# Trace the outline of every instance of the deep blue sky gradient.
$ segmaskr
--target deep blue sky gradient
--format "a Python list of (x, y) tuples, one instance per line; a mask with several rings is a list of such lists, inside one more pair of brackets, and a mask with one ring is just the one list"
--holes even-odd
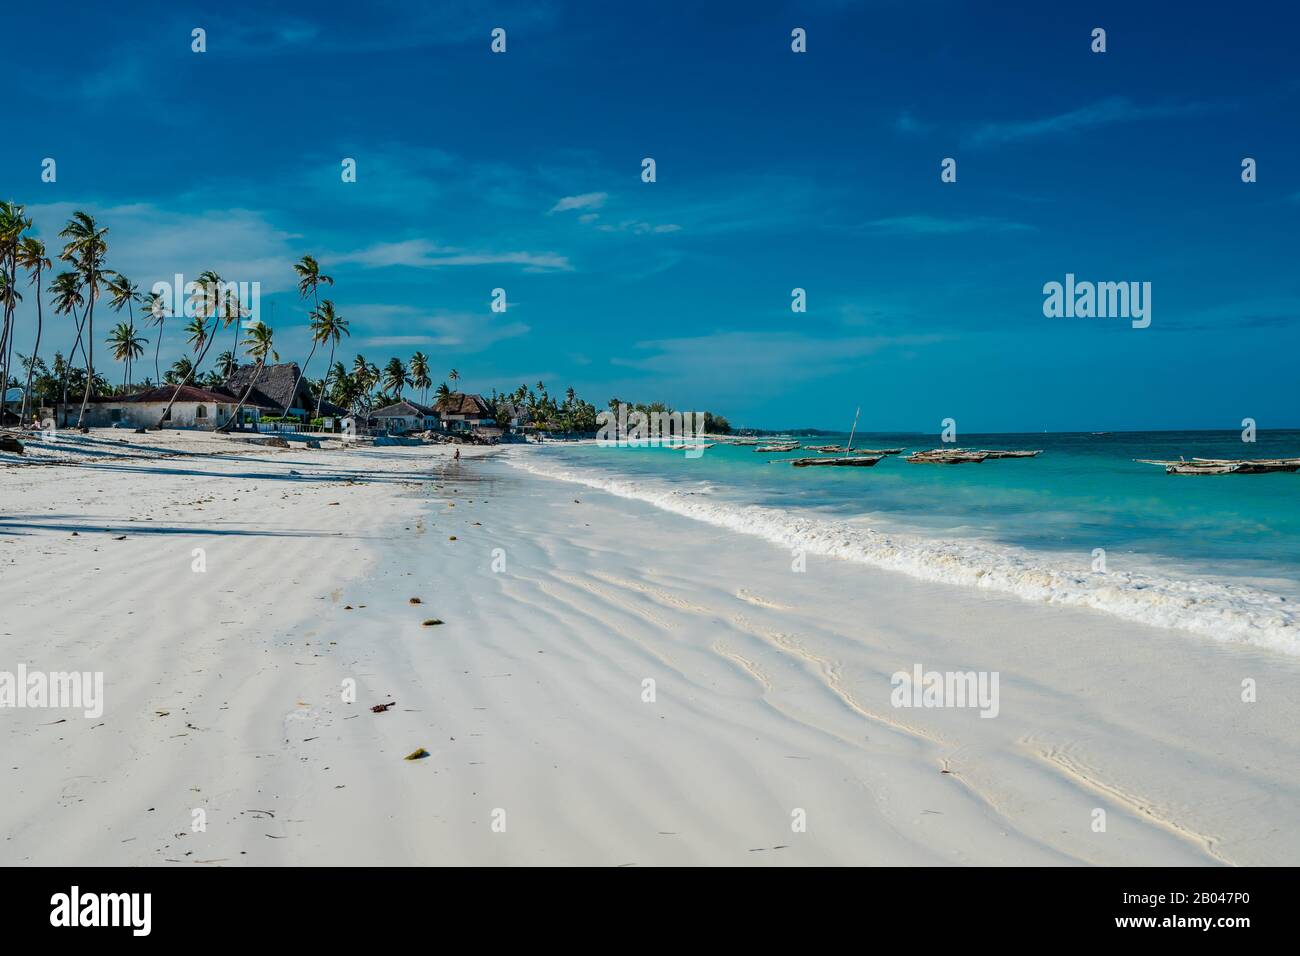
[[(1234, 427), (1247, 415), (1264, 427), (1298, 426), (1300, 87), (1293, 50), (1300, 19), (1293, 4), (1081, 3), (801, 2), (781, 3), (318, 3), (273, 13), (256, 4), (13, 5), (5, 15), (12, 88), (0, 165), (0, 193), (25, 204), (49, 243), (72, 209), (88, 208), (110, 229), (109, 262), (140, 284), (215, 267), (228, 280), (260, 281), (283, 358), (306, 355), (306, 314), (293, 291), (292, 261), (311, 252), (337, 280), (331, 295), (354, 329), (342, 352), (378, 362), (421, 349), (476, 391), (544, 381), (554, 393), (570, 385), (601, 406), (611, 396), (715, 409), (741, 425), (846, 427), (861, 404), (864, 428), (934, 431), (949, 416), (965, 431)], [(1152, 282), (1153, 326), (1135, 331), (1122, 321), (1044, 319), (1041, 287), (1069, 271), (1083, 279)], [(70, 323), (54, 319), (44, 352), (71, 345)], [(184, 349), (177, 321), (163, 339), (168, 361)], [(809, 53), (790, 53), (792, 27), (807, 28)], [(1089, 52), (1092, 27), (1108, 29), (1108, 53)], [(809, 312), (791, 314), (790, 290), (808, 289)], [(958, 159), (958, 183), (940, 183), (940, 160)], [(489, 32), (508, 30), (508, 53), (489, 53)], [(40, 161), (58, 159), (58, 183), (40, 183)], [(489, 312), (491, 289), (507, 289), (509, 312)], [(207, 29), (208, 53), (190, 53), (192, 27)], [(342, 157), (358, 160), (358, 183), (340, 182)], [(639, 181), (642, 157), (657, 159), (658, 183)], [(1259, 182), (1240, 182), (1244, 156), (1258, 159)], [(570, 210), (560, 200), (596, 194)]]

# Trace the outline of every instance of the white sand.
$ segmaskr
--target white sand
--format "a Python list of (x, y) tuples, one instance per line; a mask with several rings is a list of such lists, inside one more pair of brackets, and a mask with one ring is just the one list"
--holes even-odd
[[(1123, 623), (1095, 612), (1025, 604), (820, 558), (797, 575), (780, 549), (586, 488), (529, 476), (491, 455), (451, 465), (449, 447), (263, 450), (209, 436), (96, 434), (94, 443), (126, 437), (140, 449), (83, 456), (83, 464), (0, 467), (0, 669), (103, 670), (106, 707), (98, 721), (64, 710), (0, 709), (0, 863), (39, 864), (810, 864), (1294, 863), (1300, 854), (1300, 660)], [(999, 671), (1000, 715), (990, 720), (969, 709), (895, 709), (888, 677), (919, 663), (927, 669)], [(1242, 679), (1257, 680), (1258, 703), (1240, 701)], [(205, 549), (206, 573), (192, 572), (193, 548)], [(357, 681), (357, 703), (340, 699), (346, 678)], [(791, 831), (795, 808), (806, 811), (807, 832)], [(641, 701), (645, 678), (656, 681), (656, 702)], [(192, 831), (193, 810), (206, 811), (206, 831)], [(1096, 808), (1106, 810), (1106, 832), (1091, 829)], [(394, 700), (396, 708), (374, 715), (368, 705)], [(496, 810), (505, 810), (505, 833), (492, 830)], [(430, 758), (401, 759), (420, 746)]]

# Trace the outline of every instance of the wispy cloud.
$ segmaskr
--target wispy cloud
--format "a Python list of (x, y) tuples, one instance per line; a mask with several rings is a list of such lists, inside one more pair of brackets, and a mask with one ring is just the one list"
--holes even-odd
[(869, 231), (900, 235), (957, 235), (977, 232), (996, 233), (1023, 232), (1034, 231), (1034, 226), (990, 217), (944, 218), (925, 215), (910, 215), (872, 220), (862, 227)]
[(900, 132), (908, 134), (921, 134), (929, 132), (935, 128), (935, 124), (921, 121), (914, 117), (910, 111), (904, 110), (899, 115), (895, 123), (895, 128)]
[(975, 127), (968, 138), (969, 144), (975, 146), (996, 145), (1070, 133), (1112, 124), (1198, 114), (1217, 108), (1218, 104), (1202, 103), (1172, 103), (1140, 105), (1128, 98), (1120, 96), (1107, 98), (1079, 108), (1051, 116), (1029, 120), (987, 122)]
[[(378, 304), (362, 304), (349, 309), (349, 318), (364, 327), (379, 330), (376, 334), (355, 338), (354, 345), (359, 348), (413, 348), (436, 347), (466, 353), (480, 352), (503, 340), (528, 334), (529, 325), (518, 321), (506, 322), (486, 311), (482, 313), (437, 311), (431, 315), (410, 305)], [(391, 331), (395, 327), (401, 331)]]
[(523, 251), (498, 252), (490, 251), (468, 251), (454, 247), (446, 247), (425, 239), (413, 239), (397, 242), (379, 243), (366, 248), (333, 255), (333, 262), (353, 263), (372, 268), (401, 266), (416, 268), (440, 268), (489, 265), (517, 265), (530, 272), (569, 271), (573, 268), (567, 257), (550, 252), (538, 253)]
[(578, 195), (564, 197), (557, 201), (549, 211), (549, 214), (574, 210), (598, 209), (602, 207), (608, 198), (608, 192), (591, 192)]

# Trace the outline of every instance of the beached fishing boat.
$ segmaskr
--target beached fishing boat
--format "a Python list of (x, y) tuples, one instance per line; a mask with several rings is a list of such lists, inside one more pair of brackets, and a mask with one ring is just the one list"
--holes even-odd
[(1041, 454), (1043, 450), (979, 450), (979, 453), (986, 455), (987, 458), (992, 459), (1031, 458), (1035, 457)]
[(873, 466), (881, 460), (883, 456), (877, 455), (849, 455), (833, 458), (804, 458), (788, 459), (789, 463), (794, 467), (827, 466), (868, 467)]
[(800, 446), (796, 443), (787, 445), (772, 445), (756, 447), (754, 451), (758, 453), (789, 452), (798, 449)]
[(903, 459), (912, 463), (956, 464), (967, 463), (981, 463), (988, 457), (987, 453), (975, 451), (934, 449), (926, 452), (916, 452)]

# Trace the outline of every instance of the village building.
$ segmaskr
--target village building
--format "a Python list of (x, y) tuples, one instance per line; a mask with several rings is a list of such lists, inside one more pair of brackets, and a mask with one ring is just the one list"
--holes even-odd
[[(143, 428), (182, 428), (215, 429), (225, 424), (233, 412), (238, 400), (225, 392), (193, 386), (182, 386), (169, 412), (166, 408), (177, 388), (172, 385), (164, 385), (133, 394), (93, 397), (87, 403), (84, 424), (89, 427), (116, 427)], [(80, 414), (80, 402), (70, 402), (59, 407), (59, 421), (65, 427), (75, 425)]]
[(453, 392), (435, 402), (434, 408), (438, 414), (443, 429), (448, 432), (465, 434), (470, 433), (486, 437), (498, 437), (501, 433), (501, 429), (497, 428), (495, 415), (486, 400), (481, 395), (459, 392)]
[(436, 411), (432, 408), (411, 400), (404, 399), (372, 411), (369, 416), (377, 429), (392, 434), (398, 434), (438, 429), (440, 422)]
[[(182, 386), (178, 394), (174, 384), (166, 384), (131, 394), (91, 397), (83, 423), (89, 427), (118, 427), (171, 428), (217, 429), (225, 425), (240, 401), (248, 393), (239, 417), (244, 426), (255, 425), (264, 417), (281, 417), (288, 406), (288, 415), (309, 422), (315, 412), (316, 402), (305, 379), (299, 381), (299, 368), (295, 362), (264, 366), (258, 373), (256, 365), (238, 367), (223, 384), (210, 388), (190, 384)], [(61, 428), (75, 426), (80, 417), (81, 400), (71, 398), (58, 406), (56, 420)], [(323, 400), (320, 410), (328, 428), (348, 414), (345, 409)], [(176, 400), (166, 418), (164, 413), (175, 392)]]

